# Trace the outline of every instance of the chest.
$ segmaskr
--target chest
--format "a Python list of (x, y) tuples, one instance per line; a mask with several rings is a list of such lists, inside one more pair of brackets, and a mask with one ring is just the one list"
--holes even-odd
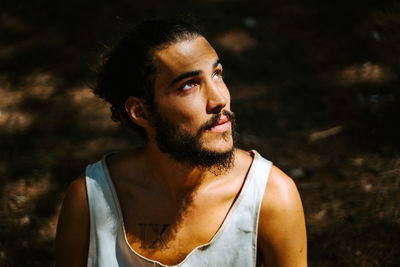
[(219, 191), (219, 194), (206, 194), (190, 200), (184, 205), (180, 207), (154, 200), (151, 202), (147, 199), (137, 200), (135, 204), (127, 205), (122, 203), (121, 208), (123, 215), (127, 240), (132, 249), (141, 255), (152, 260), (156, 260), (168, 265), (173, 265), (182, 261), (195, 248), (211, 241), (225, 221), (225, 219), (235, 201), (238, 190), (232, 190), (227, 189)]

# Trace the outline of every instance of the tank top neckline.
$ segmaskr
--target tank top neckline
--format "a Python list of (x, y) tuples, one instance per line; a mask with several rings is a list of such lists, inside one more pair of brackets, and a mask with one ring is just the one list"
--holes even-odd
[(232, 218), (236, 209), (237, 209), (245, 195), (255, 171), (259, 158), (259, 153), (255, 150), (248, 151), (252, 154), (253, 158), (249, 169), (242, 185), (241, 189), (224, 219), (219, 228), (210, 241), (204, 244), (198, 246), (191, 250), (185, 257), (182, 261), (174, 265), (167, 265), (160, 262), (156, 260), (153, 260), (142, 255), (133, 249), (129, 243), (127, 239), (125, 227), (124, 220), (117, 193), (113, 182), (110, 175), (106, 160), (108, 156), (115, 153), (109, 153), (104, 155), (101, 161), (101, 165), (106, 179), (105, 179), (111, 191), (111, 193), (118, 218), (119, 227), (123, 237), (124, 245), (134, 254), (129, 256), (135, 256), (140, 258), (150, 264), (157, 265), (165, 267), (178, 267), (185, 263), (192, 255), (196, 253), (201, 249), (210, 246), (218, 240), (223, 233), (225, 229), (228, 225)]

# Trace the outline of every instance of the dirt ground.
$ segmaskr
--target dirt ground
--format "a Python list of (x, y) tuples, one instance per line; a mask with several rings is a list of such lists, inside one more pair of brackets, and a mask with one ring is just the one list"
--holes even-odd
[(111, 121), (107, 105), (94, 97), (89, 89), (94, 80), (94, 70), (99, 53), (140, 19), (164, 16), (178, 16), (201, 24), (223, 60), (227, 83), (232, 95), (232, 106), (238, 118), (241, 148), (255, 149), (286, 172), (295, 180), (303, 200), (307, 224), (310, 266), (400, 266), (400, 106), (399, 76), (400, 70), (400, 4), (396, 1), (367, 0), (247, 1), (242, 0), (164, 1), (157, 0), (137, 1), (95, 1), (61, 0), (13, 1), (0, 1), (0, 262), (0, 266), (48, 266), (54, 263), (54, 236), (60, 204), (68, 184), (83, 171), (86, 165), (97, 160), (105, 153), (137, 144), (137, 138)]

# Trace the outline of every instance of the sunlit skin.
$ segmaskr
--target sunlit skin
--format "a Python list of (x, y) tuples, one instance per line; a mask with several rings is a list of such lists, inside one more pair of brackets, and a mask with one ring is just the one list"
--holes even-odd
[[(147, 146), (118, 153), (109, 158), (107, 163), (121, 205), (128, 242), (135, 251), (146, 257), (170, 265), (178, 264), (196, 247), (209, 242), (218, 230), (242, 186), (252, 161), (252, 156), (247, 152), (239, 149), (235, 150), (233, 167), (227, 172), (218, 176), (206, 170), (181, 164), (159, 150), (154, 139), (155, 130), (145, 105), (140, 99), (131, 96), (126, 102), (126, 109), (132, 120), (145, 129), (149, 138)], [(155, 104), (159, 113), (166, 119), (180, 126), (188, 132), (196, 134), (201, 126), (215, 114), (230, 109), (230, 95), (222, 77), (222, 65), (217, 54), (208, 42), (202, 36), (175, 43), (155, 52), (154, 57), (158, 71), (154, 74), (155, 87)], [(266, 266), (307, 267), (307, 249), (304, 216), (301, 201), (296, 187), (292, 180), (273, 165), (262, 202), (258, 231), (258, 250)], [(85, 266), (87, 262), (87, 253), (89, 238), (89, 214), (84, 177), (74, 181), (68, 189), (60, 216), (57, 233), (57, 266)], [(224, 152), (232, 148), (231, 127), (226, 117), (222, 116), (219, 125), (201, 134), (199, 138), (206, 150)], [(148, 241), (141, 239), (143, 231), (151, 234), (153, 230), (162, 233), (162, 241), (155, 235)], [(149, 224), (159, 226), (150, 229)]]
[[(202, 124), (209, 120), (213, 114), (220, 113), (222, 109), (230, 110), (230, 96), (229, 91), (223, 80), (222, 74), (223, 70), (217, 54), (204, 38), (197, 38), (196, 41), (182, 41), (166, 49), (156, 52), (155, 55), (160, 74), (156, 75), (155, 85), (156, 91), (155, 103), (160, 111), (166, 119), (179, 124), (185, 129), (195, 134)], [(227, 142), (222, 138), (220, 134), (224, 127), (220, 127), (208, 132), (202, 136), (205, 148), (221, 152), (228, 150), (232, 147), (232, 142)], [(193, 74), (190, 76), (179, 80), (175, 79), (183, 74)], [(229, 121), (224, 129), (230, 132)]]

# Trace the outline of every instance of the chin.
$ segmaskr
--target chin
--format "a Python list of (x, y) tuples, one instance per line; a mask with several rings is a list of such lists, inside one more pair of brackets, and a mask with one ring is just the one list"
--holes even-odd
[(233, 150), (234, 148), (234, 146), (232, 138), (229, 139), (231, 140), (223, 140), (225, 139), (212, 141), (207, 142), (203, 142), (203, 148), (211, 152), (220, 153), (225, 153)]

